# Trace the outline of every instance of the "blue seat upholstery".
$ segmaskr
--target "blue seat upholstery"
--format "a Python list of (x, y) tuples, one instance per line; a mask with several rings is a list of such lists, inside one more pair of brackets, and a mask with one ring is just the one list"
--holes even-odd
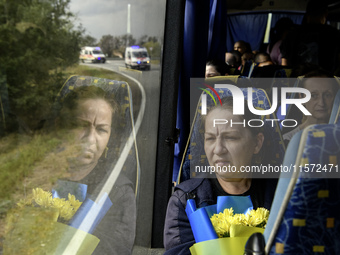
[[(188, 141), (185, 152), (177, 180), (177, 184), (194, 176), (190, 176), (190, 166), (201, 165), (208, 165), (208, 164), (204, 150), (204, 132), (201, 120), (201, 101), (199, 101), (193, 123), (190, 133), (190, 138)], [(274, 165), (278, 165), (282, 163), (285, 147), (281, 135), (278, 122), (274, 122), (274, 127), (271, 127), (271, 122), (265, 122), (264, 129), (265, 139), (264, 143), (265, 153), (265, 163)], [(269, 109), (271, 105), (264, 90), (253, 88), (253, 104), (256, 109)], [(232, 95), (229, 89), (215, 89), (221, 98)], [(207, 107), (214, 105), (214, 101), (211, 97), (207, 96)], [(276, 119), (275, 115), (271, 114), (270, 116), (264, 116), (264, 119)], [(241, 88), (246, 100), (247, 98), (247, 88)], [(215, 100), (219, 101), (216, 96)]]
[[(270, 215), (264, 235), (267, 243), (266, 248), (266, 254), (286, 254), (290, 255), (303, 254), (340, 254), (340, 202), (339, 198), (340, 192), (340, 170), (335, 168), (340, 158), (340, 126), (332, 124), (310, 126), (296, 134), (292, 139), (288, 146), (283, 165), (290, 165), (319, 164), (323, 169), (320, 173), (316, 173), (316, 167), (311, 174), (311, 166), (309, 172), (299, 171), (289, 173), (282, 177), (279, 181), (270, 213)], [(328, 164), (333, 164), (332, 173), (329, 172), (332, 167)]]
[[(282, 115), (282, 111), (281, 106), (278, 107), (277, 116), (280, 120), (289, 119), (294, 119), (298, 121), (299, 122), (301, 122), (302, 118), (302, 114), (300, 110), (297, 109), (295, 105), (288, 104), (287, 106), (286, 104), (286, 116)], [(297, 78), (296, 79), (293, 86), (294, 87), (299, 87), (301, 86), (303, 77), (302, 76)], [(289, 128), (282, 129), (282, 125), (281, 127), (282, 131), (283, 134), (291, 130), (292, 128), (289, 129)], [(291, 100), (292, 99), (297, 97), (297, 93), (291, 93), (290, 96)], [(284, 80), (286, 79), (279, 79), (278, 83), (284, 83)], [(289, 82), (289, 84), (290, 86), (292, 82)], [(302, 123), (297, 123), (300, 124)]]
[(333, 124), (338, 123), (339, 125), (340, 121), (339, 117), (340, 113), (340, 90), (339, 90), (336, 95), (333, 104), (333, 106), (331, 114), (329, 121), (329, 124)]
[(281, 69), (280, 69), (276, 71), (275, 70), (274, 78), (287, 78), (291, 77), (292, 69), (288, 68), (283, 68)]
[(249, 61), (246, 61), (244, 66), (242, 66), (241, 73), (242, 76), (250, 77), (251, 74), (254, 68), (254, 64), (255, 65), (253, 61), (251, 60), (247, 60)]

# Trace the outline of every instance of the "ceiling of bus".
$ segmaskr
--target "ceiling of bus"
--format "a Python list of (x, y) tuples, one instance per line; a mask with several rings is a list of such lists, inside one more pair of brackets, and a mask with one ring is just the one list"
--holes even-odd
[[(227, 0), (227, 5), (228, 13), (248, 11), (274, 10), (272, 11), (279, 10), (302, 11), (305, 11), (306, 5), (309, 0)], [(333, 16), (340, 13), (340, 0), (323, 0), (327, 2), (330, 10), (329, 14)]]

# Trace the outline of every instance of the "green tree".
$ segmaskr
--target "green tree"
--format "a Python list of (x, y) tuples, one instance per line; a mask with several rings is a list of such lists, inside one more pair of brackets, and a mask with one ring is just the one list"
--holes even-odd
[(136, 44), (136, 39), (134, 38), (133, 37), (131, 34), (125, 34), (121, 36), (120, 37), (120, 47), (122, 46), (126, 47), (124, 46), (130, 46)]
[(116, 47), (114, 37), (111, 35), (104, 35), (100, 40), (99, 45), (103, 52), (103, 53), (108, 55), (108, 57), (112, 57), (113, 53), (113, 51), (115, 48)]
[(83, 36), (81, 37), (80, 46), (91, 46), (95, 47), (93, 46), (98, 46), (97, 39), (89, 35), (85, 35), (87, 36)]
[(79, 44), (81, 36), (84, 32), (81, 28), (75, 28), (73, 24), (74, 19), (74, 15), (68, 11), (68, 6), (71, 0), (0, 0), (0, 47), (3, 49), (0, 55), (0, 73), (4, 73), (7, 79), (7, 85), (10, 104), (12, 114), (22, 119), (31, 128), (35, 128), (46, 113), (54, 97), (62, 84), (62, 70), (66, 67), (78, 62), (80, 48)]
[(160, 58), (161, 54), (161, 44), (156, 41), (152, 40), (145, 43), (142, 46), (146, 48), (147, 49), (150, 56), (150, 57), (155, 58)]

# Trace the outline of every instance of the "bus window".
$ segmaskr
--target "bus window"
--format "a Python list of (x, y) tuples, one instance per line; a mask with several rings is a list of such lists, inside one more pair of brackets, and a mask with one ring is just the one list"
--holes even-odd
[[(12, 10), (1, 23), (1, 27), (12, 39), (20, 42), (1, 58), (1, 111), (1, 161), (3, 166), (0, 174), (2, 186), (0, 193), (0, 254), (23, 254), (30, 249), (33, 254), (46, 251), (74, 254), (71, 250), (81, 250), (85, 247), (94, 254), (130, 254), (151, 248), (152, 235), (154, 183), (156, 164), (158, 123), (166, 6), (166, 1), (117, 1), (113, 4), (103, 1), (93, 3), (74, 0), (56, 2), (30, 3), (24, 7), (19, 3), (11, 3), (0, 9)], [(124, 56), (125, 48), (136, 44), (147, 51), (136, 56), (139, 62), (152, 55), (148, 70), (133, 70), (125, 68)], [(11, 19), (24, 25), (17, 28), (4, 26)], [(83, 57), (78, 54), (81, 47), (94, 47), (91, 51), (86, 50)], [(86, 236), (78, 237), (76, 229), (86, 231)], [(21, 241), (16, 240), (19, 235), (23, 235)], [(21, 219), (15, 219), (14, 215), (20, 215)], [(51, 224), (48, 229), (41, 226)], [(36, 228), (32, 233), (27, 230)], [(3, 36), (1, 41), (8, 41)], [(101, 61), (102, 54), (106, 58)]]

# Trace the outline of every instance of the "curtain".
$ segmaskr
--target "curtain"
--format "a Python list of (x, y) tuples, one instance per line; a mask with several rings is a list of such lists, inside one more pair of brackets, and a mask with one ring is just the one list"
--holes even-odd
[[(241, 13), (229, 14), (227, 18), (227, 51), (233, 50), (234, 43), (240, 40), (250, 43), (252, 50), (260, 50), (264, 37), (266, 29), (268, 17), (268, 12), (253, 12), (251, 13)], [(271, 28), (273, 28), (278, 20), (283, 17), (290, 17), (295, 24), (300, 24), (303, 18), (304, 12), (272, 12)]]
[(179, 79), (178, 106), (177, 109), (177, 127), (180, 131), (179, 139), (175, 146), (173, 181), (177, 180), (177, 177), (183, 153), (188, 139), (191, 123), (192, 116), (190, 116), (190, 104), (195, 103), (190, 101), (190, 78), (197, 78), (205, 76), (205, 64), (207, 60), (217, 58), (224, 59), (226, 50), (226, 7), (225, 0), (212, 0), (208, 1), (186, 0), (184, 24), (183, 49), (183, 54), (181, 72)]
[(251, 45), (251, 50), (259, 50), (264, 37), (267, 22), (268, 14), (266, 13), (247, 13), (242, 15), (238, 14), (232, 14), (227, 17), (227, 50), (229, 51), (233, 50), (234, 43), (240, 40), (247, 42)]

